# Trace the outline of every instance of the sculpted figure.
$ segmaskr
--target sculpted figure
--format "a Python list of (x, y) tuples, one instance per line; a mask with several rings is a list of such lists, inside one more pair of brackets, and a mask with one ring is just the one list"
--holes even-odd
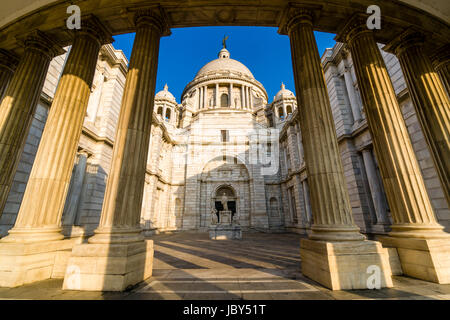
[(225, 192), (223, 192), (223, 194), (221, 198), (221, 203), (223, 207), (224, 212), (225, 211), (229, 211), (227, 203), (228, 201), (228, 199)]
[(218, 223), (217, 210), (214, 208), (212, 208), (211, 213), (211, 223), (212, 225), (216, 225)]

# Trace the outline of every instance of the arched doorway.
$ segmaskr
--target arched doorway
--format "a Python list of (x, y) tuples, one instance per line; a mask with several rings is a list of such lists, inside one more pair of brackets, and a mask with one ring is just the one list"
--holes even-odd
[(222, 202), (223, 201), (223, 197), (225, 196), (227, 200), (227, 205), (228, 211), (231, 211), (233, 219), (237, 212), (237, 208), (236, 204), (237, 198), (234, 189), (229, 185), (221, 185), (216, 189), (215, 196), (212, 200), (214, 203), (214, 208), (215, 208), (217, 212), (223, 211), (225, 210), (224, 206)]

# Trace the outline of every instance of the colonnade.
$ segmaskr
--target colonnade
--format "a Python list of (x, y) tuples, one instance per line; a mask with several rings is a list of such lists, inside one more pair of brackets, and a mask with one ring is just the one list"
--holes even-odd
[[(153, 241), (143, 239), (140, 218), (150, 134), (160, 38), (171, 33), (163, 11), (156, 9), (136, 10), (134, 17), (136, 33), (120, 111), (112, 159), (99, 226), (87, 244), (75, 244), (69, 239), (64, 240), (61, 231), (61, 218), (67, 194), (100, 47), (112, 41), (111, 34), (94, 15), (83, 19), (83, 28), (75, 32), (72, 47), (53, 101), (15, 226), (0, 242), (0, 286), (15, 286), (52, 277), (57, 255), (71, 250), (64, 280), (64, 289), (98, 290), (122, 290), (152, 275)], [(309, 189), (312, 219), (311, 236), (301, 241), (302, 273), (332, 289), (354, 289), (367, 287), (367, 266), (379, 266), (382, 287), (392, 287), (392, 281), (387, 252), (378, 241), (367, 241), (354, 223), (344, 176), (329, 99), (313, 29), (317, 11), (298, 7), (289, 9), (280, 33), (289, 35), (299, 111), (298, 120), (302, 129), (303, 156), (308, 173), (308, 184), (303, 184), (304, 189)], [(450, 282), (448, 256), (450, 252), (449, 238), (436, 221), (391, 82), (372, 31), (367, 29), (364, 15), (355, 15), (339, 33), (337, 40), (346, 43), (351, 52), (373, 143), (394, 222), (390, 235), (382, 239), (383, 245), (397, 248), (404, 272), (422, 279), (443, 283)], [(25, 39), (25, 51), (16, 69), (0, 64), (0, 93), (4, 92), (0, 108), (0, 208), (4, 205), (37, 101), (41, 91), (50, 60), (63, 50), (47, 35), (35, 30)], [(430, 61), (412, 39), (413, 35), (407, 32), (389, 45), (399, 56), (418, 115), (442, 181), (448, 185), (449, 102), (442, 83)], [(247, 108), (253, 104), (250, 87), (245, 86), (241, 93)], [(202, 87), (199, 103), (206, 101), (206, 87)], [(2, 56), (13, 56), (1, 50)], [(221, 100), (216, 96), (216, 105)]]

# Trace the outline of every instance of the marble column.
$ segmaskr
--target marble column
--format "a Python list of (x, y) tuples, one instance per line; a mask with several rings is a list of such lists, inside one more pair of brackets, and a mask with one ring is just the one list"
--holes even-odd
[(353, 117), (355, 123), (357, 123), (361, 121), (361, 113), (359, 107), (358, 101), (356, 97), (356, 93), (354, 87), (350, 69), (349, 67), (345, 67), (344, 70), (344, 78), (347, 91), (349, 98), (349, 102), (350, 104)]
[(447, 92), (448, 96), (450, 96), (450, 43), (441, 48), (433, 55), (432, 59), (434, 68), (438, 73), (445, 88)]
[(376, 224), (388, 224), (389, 222), (386, 216), (386, 207), (384, 198), (383, 194), (383, 190), (378, 178), (374, 161), (371, 150), (366, 148), (362, 150), (362, 153), (365, 170), (367, 177), (370, 191), (375, 210), (376, 217), (377, 219)]
[(253, 99), (252, 90), (249, 86), (249, 102), (250, 110), (253, 110)]
[(308, 181), (306, 179), (302, 181), (303, 194), (304, 198), (306, 215), (307, 217), (307, 222), (310, 224), (312, 221), (312, 216), (310, 200), (309, 193)]
[(416, 111), (417, 116), (431, 153), (448, 204), (450, 207), (450, 101), (445, 89), (438, 75), (435, 71), (429, 58), (423, 51), (424, 36), (410, 29), (408, 29), (384, 47), (384, 50), (396, 54), (400, 62), (407, 86)]
[[(449, 235), (442, 231), (443, 227), (437, 223), (414, 152), (396, 95), (383, 59), (372, 32), (366, 25), (367, 15), (355, 15), (341, 31), (336, 40), (347, 43), (350, 49), (370, 131), (372, 136), (374, 149), (379, 165), (382, 178), (393, 221), (390, 237), (380, 238), (385, 246), (397, 247), (404, 273), (411, 276), (442, 283), (450, 282), (450, 262), (449, 258), (450, 254)], [(438, 239), (435, 241), (427, 241), (427, 239)]]
[[(111, 168), (107, 183), (102, 211), (99, 225), (94, 234), (88, 241), (89, 243), (75, 246), (69, 260), (63, 287), (65, 289), (121, 291), (151, 276), (153, 257), (153, 241), (144, 239), (140, 222), (141, 210), (148, 154), (158, 61), (160, 36), (170, 34), (162, 12), (158, 9), (138, 10), (135, 16), (136, 33), (121, 105), (119, 119), (113, 151)], [(81, 277), (77, 285), (72, 282), (70, 270), (74, 268), (81, 268)]]
[(202, 109), (203, 107), (203, 87), (199, 87), (199, 109)]
[(207, 108), (207, 102), (208, 104), (207, 97), (207, 86), (204, 86), (203, 89), (203, 108)]
[(8, 236), (0, 240), (0, 260), (6, 259), (6, 266), (12, 270), (8, 274), (3, 266), (0, 273), (0, 286), (4, 276), (9, 278), (9, 286), (13, 286), (49, 278), (62, 267), (56, 257), (59, 251), (67, 251), (73, 247), (74, 241), (70, 240), (62, 240), (61, 227), (61, 219), (82, 127), (85, 116), (93, 78), (101, 44), (111, 42), (111, 38), (95, 17), (91, 16), (82, 20), (82, 30), (74, 32), (74, 39), (71, 50), (63, 71), (46, 123), (17, 218), (14, 226), (9, 232)]
[[(367, 266), (376, 265), (380, 268), (381, 287), (392, 286), (391, 274), (386, 253), (382, 252), (380, 243), (366, 240), (354, 223), (335, 130), (334, 122), (320, 58), (314, 36), (313, 27), (314, 12), (304, 8), (291, 8), (287, 14), (286, 24), (280, 28), (289, 34), (294, 74), (299, 110), (299, 119), (302, 130), (302, 136), (306, 166), (310, 191), (311, 208), (314, 221), (309, 239), (301, 239), (300, 251), (302, 262), (302, 274), (334, 290), (367, 288)], [(336, 262), (330, 264), (330, 259)]]
[(60, 224), (63, 208), (69, 185), (83, 123), (85, 116), (93, 78), (101, 45), (113, 41), (107, 32), (95, 18), (83, 19), (83, 31), (76, 32), (71, 50), (63, 71), (46, 123), (14, 228), (9, 233), (2, 241), (46, 241), (62, 239)]
[(74, 169), (75, 169), (71, 179), (71, 183), (69, 189), (63, 214), (62, 227), (68, 227), (68, 234), (70, 229), (74, 225), (76, 218), (80, 201), (81, 192), (83, 188), (83, 185), (86, 172), (88, 154), (84, 151), (78, 153), (77, 162)]
[(6, 50), (0, 48), (0, 104), (4, 94), (17, 66), (19, 60), (16, 55)]
[(26, 37), (23, 43), (25, 47), (24, 53), (10, 82), (4, 93), (4, 97), (0, 106), (0, 215), (3, 210), (16, 170), (25, 142), (34, 113), (41, 94), (50, 62), (52, 58), (65, 52), (54, 41), (40, 31), (35, 31)]
[(230, 83), (229, 88), (230, 93), (229, 95), (230, 99), (229, 104), (231, 108), (234, 108), (235, 107), (233, 99), (233, 85), (234, 84)]
[(215, 96), (215, 106), (216, 108), (220, 107), (219, 89), (219, 85), (220, 84), (216, 83)]
[(241, 109), (245, 109), (245, 98), (244, 87), (245, 86), (241, 85), (241, 91), (240, 89), (241, 95)]

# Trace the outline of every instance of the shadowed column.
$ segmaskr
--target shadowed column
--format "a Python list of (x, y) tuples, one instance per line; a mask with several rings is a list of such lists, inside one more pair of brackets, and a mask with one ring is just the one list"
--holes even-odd
[[(100, 222), (94, 236), (89, 239), (87, 244), (75, 246), (68, 264), (63, 289), (121, 291), (147, 278), (152, 275), (153, 244), (151, 240), (144, 241), (140, 224), (141, 209), (148, 153), (158, 60), (160, 36), (170, 33), (159, 10), (139, 10), (135, 17), (136, 33), (120, 111), (119, 119), (113, 151), (112, 162), (107, 184)], [(70, 269), (80, 269), (80, 281), (75, 283), (71, 279)]]
[(6, 50), (0, 49), (0, 104), (4, 94), (13, 75), (18, 63), (18, 57)]
[[(450, 255), (449, 235), (442, 231), (443, 227), (437, 223), (408, 133), (390, 78), (380, 51), (375, 41), (373, 32), (366, 27), (366, 15), (355, 15), (342, 30), (337, 40), (345, 42), (349, 45), (373, 142), (374, 150), (378, 161), (383, 182), (394, 223), (388, 237), (381, 239), (384, 245), (397, 247), (404, 272), (409, 275), (426, 280), (444, 283), (449, 281), (450, 269), (448, 256)], [(434, 241), (419, 240), (420, 239), (444, 238)]]
[(450, 102), (444, 87), (438, 75), (433, 68), (431, 61), (425, 54), (422, 47), (425, 38), (420, 34), (410, 29), (400, 35), (383, 48), (386, 51), (394, 53), (399, 59), (402, 69), (415, 109), (420, 124), (433, 158), (448, 204), (450, 205)]
[(381, 244), (373, 241), (366, 241), (353, 220), (347, 188), (340, 156), (332, 113), (319, 54), (313, 31), (314, 12), (304, 8), (291, 8), (288, 13), (285, 25), (280, 30), (289, 33), (296, 88), (299, 110), (299, 119), (301, 128), (305, 162), (307, 171), (313, 222), (309, 239), (302, 239), (300, 251), (302, 262), (302, 273), (307, 276), (334, 290), (367, 288), (367, 279), (366, 268), (375, 264), (380, 270), (380, 282), (382, 287), (392, 287), (392, 282), (390, 278), (391, 273), (386, 253), (382, 251)]
[(450, 43), (441, 48), (433, 55), (432, 59), (434, 68), (438, 73), (444, 86), (446, 90), (448, 95), (450, 96)]
[[(7, 88), (3, 96), (0, 107), (0, 216), (3, 210), (25, 142), (34, 113), (41, 94), (45, 79), (51, 59), (55, 56), (65, 52), (52, 41), (52, 40), (42, 33), (38, 31), (34, 31), (28, 36), (24, 40), (25, 51), (14, 74), (11, 79)], [(5, 89), (4, 85), (7, 77), (10, 71), (0, 73), (2, 79), (1, 90)], [(3, 59), (0, 63), (3, 65), (9, 61)]]
[(83, 123), (89, 98), (93, 78), (101, 45), (113, 41), (108, 33), (94, 17), (82, 19), (82, 29), (75, 32), (75, 38), (58, 86), (48, 117), (19, 212), (14, 228), (9, 231), (9, 235), (1, 240), (10, 242), (25, 241), (44, 241), (62, 239), (60, 224), (65, 200), (69, 185)]

